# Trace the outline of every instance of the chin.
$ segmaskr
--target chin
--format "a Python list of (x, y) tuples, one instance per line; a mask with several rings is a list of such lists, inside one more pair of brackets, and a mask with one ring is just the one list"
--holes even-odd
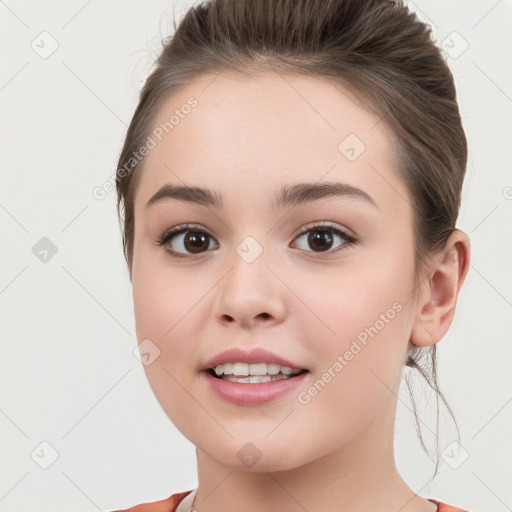
[(290, 439), (287, 443), (277, 437), (273, 440), (247, 435), (242, 436), (220, 442), (218, 438), (206, 439), (202, 437), (200, 442), (196, 444), (193, 439), (191, 442), (213, 459), (218, 463), (238, 471), (245, 471), (253, 473), (273, 472), (291, 470), (308, 463), (316, 458), (315, 449), (310, 455), (310, 460), (308, 460), (308, 454), (296, 451), (297, 444)]

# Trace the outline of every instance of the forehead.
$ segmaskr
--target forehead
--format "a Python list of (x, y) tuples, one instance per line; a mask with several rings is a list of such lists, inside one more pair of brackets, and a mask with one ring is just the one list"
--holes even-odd
[(170, 182), (177, 185), (198, 186), (243, 196), (247, 199), (259, 194), (270, 199), (283, 184), (310, 181), (344, 181), (361, 188), (375, 185), (387, 179), (395, 182), (395, 186), (404, 189), (395, 172), (394, 139), (393, 134), (379, 116), (353, 92), (322, 78), (261, 73), (250, 77), (228, 74), (202, 76), (166, 100), (157, 115), (151, 131), (155, 146), (144, 159), (144, 168), (136, 196), (136, 210), (142, 208), (159, 187)]

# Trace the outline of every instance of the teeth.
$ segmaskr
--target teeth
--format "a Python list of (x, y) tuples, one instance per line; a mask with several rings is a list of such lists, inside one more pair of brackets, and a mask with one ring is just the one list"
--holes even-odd
[(275, 364), (258, 363), (254, 364), (240, 363), (224, 363), (216, 366), (214, 370), (217, 376), (225, 375), (244, 376), (257, 376), (276, 375), (280, 373), (287, 376), (292, 374), (295, 375), (302, 371), (299, 369), (294, 369), (290, 367), (286, 367)]
[[(233, 368), (234, 366), (235, 365), (227, 363), (229, 364), (222, 365), (218, 365), (215, 370), (217, 375), (221, 375), (217, 372), (217, 368), (223, 369), (222, 368), (224, 365), (224, 372), (225, 372), (229, 374), (233, 374)], [(223, 371), (221, 369), (221, 373), (222, 375)]]
[(279, 375), (275, 375), (253, 376), (241, 377), (233, 376), (229, 375), (220, 377), (221, 379), (236, 383), (252, 383), (250, 384), (268, 382), (277, 380), (288, 379), (292, 377), (281, 374)]
[[(281, 370), (285, 368), (286, 367), (281, 367), (280, 365), (274, 364), (268, 364), (266, 365), (267, 369), (267, 374), (272, 375), (277, 375)], [(288, 371), (288, 369), (284, 370), (287, 371)]]

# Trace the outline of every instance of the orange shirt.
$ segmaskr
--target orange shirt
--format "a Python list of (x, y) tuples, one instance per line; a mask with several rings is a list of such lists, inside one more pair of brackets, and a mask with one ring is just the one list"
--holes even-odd
[[(186, 496), (192, 492), (192, 490), (172, 494), (169, 498), (154, 502), (140, 504), (125, 510), (111, 511), (114, 512), (175, 512), (178, 505)], [(468, 512), (467, 510), (461, 509), (433, 499), (428, 500), (437, 505), (437, 512)]]

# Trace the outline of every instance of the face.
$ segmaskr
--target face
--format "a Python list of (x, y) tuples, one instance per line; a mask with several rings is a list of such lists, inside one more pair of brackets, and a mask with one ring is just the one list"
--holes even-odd
[[(397, 172), (393, 135), (376, 114), (365, 108), (348, 91), (318, 78), (267, 74), (245, 79), (232, 75), (204, 76), (166, 101), (155, 122), (156, 144), (147, 154), (135, 198), (135, 229), (132, 277), (137, 339), (152, 355), (144, 369), (157, 399), (172, 422), (198, 448), (223, 465), (244, 468), (240, 455), (250, 442), (257, 448), (259, 460), (249, 471), (292, 469), (335, 451), (347, 448), (366, 432), (379, 432), (392, 420), (400, 378), (413, 322), (414, 257), (413, 216), (408, 190)], [(242, 349), (265, 348), (307, 370), (291, 390), (266, 402), (251, 405), (230, 402), (211, 390), (204, 364), (215, 355), (234, 346)], [(146, 204), (166, 184), (207, 189), (223, 203), (214, 207), (168, 196)], [(301, 183), (317, 187), (316, 193), (291, 195), (290, 190)], [(160, 128), (178, 110), (174, 126), (166, 133)], [(193, 108), (183, 108), (191, 96), (198, 102)], [(171, 229), (181, 227), (185, 230), (166, 237)]]

